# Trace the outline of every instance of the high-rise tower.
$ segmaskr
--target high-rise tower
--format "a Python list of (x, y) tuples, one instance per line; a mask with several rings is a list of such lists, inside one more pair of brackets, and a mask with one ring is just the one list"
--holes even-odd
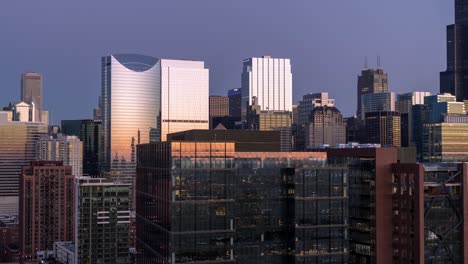
[(380, 66), (376, 69), (367, 69), (367, 67), (363, 69), (360, 76), (358, 76), (357, 95), (357, 116), (361, 117), (362, 113), (361, 106), (362, 108), (362, 95), (370, 93), (379, 93), (388, 92), (388, 76)]
[(466, 62), (468, 58), (468, 0), (455, 0), (455, 24), (449, 25), (447, 27), (447, 70), (440, 73), (440, 93), (450, 93), (455, 95), (458, 101), (468, 100), (468, 81), (465, 80), (468, 78), (468, 65)]
[(248, 107), (253, 105), (252, 100), (256, 96), (256, 103), (260, 108), (260, 110), (281, 111), (292, 111), (292, 76), (290, 59), (274, 58), (268, 56), (245, 59), (243, 63), (242, 82), (241, 94), (242, 98), (242, 119), (246, 121), (247, 115)]
[(35, 110), (34, 111), (34, 121), (38, 122), (42, 122), (42, 75), (38, 73), (29, 72), (22, 75), (21, 82), (21, 100), (29, 104), (34, 103)]
[(116, 177), (127, 177), (135, 174), (135, 146), (152, 141), (166, 141), (166, 134), (192, 129), (208, 129), (209, 125), (208, 103), (209, 91), (209, 70), (205, 68), (204, 61), (198, 61), (159, 59), (148, 56), (132, 54), (116, 54), (102, 58), (102, 91), (101, 95), (102, 127), (102, 149), (101, 164), (105, 172), (110, 172)]

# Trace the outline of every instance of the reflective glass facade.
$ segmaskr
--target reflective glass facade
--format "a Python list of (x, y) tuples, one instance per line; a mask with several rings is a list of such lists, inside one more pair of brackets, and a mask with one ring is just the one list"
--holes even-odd
[(347, 263), (348, 252), (347, 235), (347, 171), (339, 167), (335, 168), (324, 167), (326, 153), (256, 152), (238, 152), (234, 142), (167, 142), (138, 145), (137, 187), (137, 246), (139, 263), (191, 263), (195, 262), (210, 263)]
[(370, 93), (381, 93), (388, 92), (388, 77), (386, 73), (381, 68), (373, 69), (369, 69), (365, 68), (367, 69), (362, 70), (361, 75), (358, 76), (357, 93), (357, 116), (362, 118), (363, 113), (361, 109), (362, 105), (362, 95)]
[(261, 110), (292, 111), (292, 76), (290, 59), (272, 58), (269, 55), (257, 58), (251, 58), (244, 60), (243, 64), (242, 81), (241, 93), (242, 97), (242, 103), (241, 107), (242, 111), (242, 119), (246, 120), (248, 110), (248, 106), (253, 105), (252, 98), (256, 96), (256, 103), (261, 106)]
[(165, 59), (160, 60), (161, 100), (161, 141), (165, 141), (168, 134), (193, 129), (209, 129), (209, 70), (205, 69), (204, 62), (200, 61), (170, 60)]
[(104, 171), (109, 171), (116, 177), (134, 175), (135, 155), (135, 145), (142, 143), (147, 143), (151, 141), (165, 141), (167, 134), (192, 129), (208, 129), (209, 125), (208, 105), (209, 85), (209, 72), (204, 66), (204, 62), (195, 61), (157, 59), (149, 56), (126, 54), (118, 54), (102, 58), (102, 92), (101, 96), (102, 114), (102, 163)]
[(437, 123), (435, 124), (424, 124), (424, 128), (422, 137), (423, 139), (423, 151), (422, 155), (423, 161), (430, 162), (443, 162), (466, 161), (468, 160), (468, 145), (465, 143), (468, 142), (468, 124), (464, 123)]
[(157, 121), (160, 114), (160, 92), (158, 80), (159, 72), (158, 67), (155, 66), (159, 59), (148, 56), (128, 54), (118, 54), (102, 58), (102, 73), (101, 77), (102, 83), (102, 107), (103, 149), (102, 163), (104, 171), (112, 171), (111, 164), (113, 160), (118, 160), (119, 168), (124, 168), (128, 166), (130, 171), (135, 161), (135, 154), (132, 145), (149, 142), (149, 129), (157, 127)]
[(26, 166), (35, 159), (35, 145), (38, 139), (43, 135), (47, 134), (48, 126), (42, 123), (24, 122), (13, 122), (0, 120), (0, 214), (18, 214), (19, 178), (21, 174), (21, 170), (22, 166)]

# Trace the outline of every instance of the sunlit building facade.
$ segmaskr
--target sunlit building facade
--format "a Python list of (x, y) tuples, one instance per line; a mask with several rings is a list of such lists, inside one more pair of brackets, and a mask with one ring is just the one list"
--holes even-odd
[(9, 214), (18, 215), (19, 178), (21, 174), (21, 170), (22, 166), (26, 166), (35, 159), (35, 145), (41, 136), (47, 134), (48, 128), (46, 124), (35, 122), (22, 122), (8, 121), (7, 113), (2, 113), (0, 116), (0, 199), (0, 215)]
[(161, 141), (166, 141), (168, 134), (193, 129), (209, 129), (209, 70), (205, 68), (204, 61), (177, 60), (161, 59), (160, 63), (161, 105)]
[(422, 159), (426, 162), (445, 162), (468, 161), (468, 145), (465, 143), (468, 142), (468, 123), (436, 123), (432, 124), (424, 124), (423, 135), (420, 136), (423, 138), (423, 146)]
[(36, 144), (36, 160), (59, 161), (63, 161), (65, 166), (71, 166), (73, 175), (80, 178), (83, 174), (83, 145), (77, 136), (67, 136), (60, 134), (55, 137), (46, 135), (41, 137)]
[[(128, 54), (117, 54), (102, 58), (101, 93), (102, 107), (102, 135), (103, 153), (101, 163), (105, 172), (113, 172), (117, 178), (127, 172), (131, 174), (122, 176), (126, 177), (132, 176), (132, 166), (134, 168), (135, 157), (134, 146), (139, 143), (149, 142), (149, 129), (157, 127), (157, 121), (160, 114), (160, 98), (158, 78), (161, 74), (156, 66), (158, 59), (148, 56)], [(124, 171), (114, 171), (115, 166)]]
[(164, 141), (168, 133), (176, 132), (194, 128), (209, 129), (208, 99), (209, 91), (209, 74), (202, 61), (192, 61), (159, 59), (149, 56), (130, 54), (115, 54), (102, 58), (102, 91), (101, 95), (102, 117), (102, 154), (101, 158), (104, 171), (109, 172), (115, 177), (126, 177), (134, 175), (135, 163), (135, 145), (150, 142), (150, 134), (153, 141)]
[[(167, 142), (138, 145), (137, 188), (137, 223), (138, 263), (348, 263), (348, 227), (347, 223), (348, 207), (348, 169), (339, 166), (331, 168), (325, 166), (326, 153), (302, 152), (278, 152), (262, 151), (263, 146), (269, 148), (269, 144), (244, 144), (252, 139), (241, 133), (218, 139), (215, 131), (210, 131), (211, 137), (205, 131), (196, 137), (197, 131), (188, 131), (186, 137), (179, 135)], [(273, 132), (245, 131), (258, 137), (270, 135)]]
[(264, 56), (262, 57), (255, 57), (244, 60), (243, 64), (242, 81), (241, 93), (242, 99), (241, 110), (242, 108), (242, 119), (246, 121), (248, 107), (253, 104), (252, 100), (256, 96), (256, 104), (260, 106), (260, 110), (281, 111), (292, 111), (292, 75), (290, 59), (280, 58), (273, 58), (270, 56)]

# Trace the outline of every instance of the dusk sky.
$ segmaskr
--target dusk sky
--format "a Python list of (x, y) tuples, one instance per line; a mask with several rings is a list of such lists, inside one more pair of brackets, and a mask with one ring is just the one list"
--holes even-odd
[(357, 77), (364, 65), (364, 57), (368, 56), (369, 66), (375, 67), (377, 54), (381, 55), (381, 64), (389, 76), (389, 90), (397, 92), (424, 91), (439, 92), (439, 72), (446, 69), (445, 27), (454, 21), (453, 0), (335, 0), (294, 0), (290, 1), (262, 0), (121, 1), (48, 1), (1, 1), (0, 6), (0, 105), (5, 106), (11, 101), (18, 101), (20, 93), (20, 76), (22, 72), (35, 71), (44, 75), (43, 93), (44, 101), (43, 109), (49, 109), (53, 123), (57, 124), (63, 119), (91, 118), (100, 93), (100, 57), (114, 53), (137, 53), (162, 58), (203, 60), (210, 71), (210, 94), (226, 95), (228, 89), (240, 87), (242, 60), (249, 57), (267, 55), (290, 58), (292, 66), (294, 103), (305, 93), (328, 91), (340, 110), (347, 116), (352, 115), (356, 109), (356, 89)]

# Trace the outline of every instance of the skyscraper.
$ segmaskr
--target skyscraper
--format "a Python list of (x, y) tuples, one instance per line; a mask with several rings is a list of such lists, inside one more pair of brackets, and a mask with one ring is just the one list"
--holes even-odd
[(226, 96), (209, 96), (209, 107), (210, 127), (213, 129), (217, 124), (213, 123), (213, 118), (220, 117), (225, 117), (229, 116), (229, 98)]
[(394, 92), (382, 92), (378, 93), (369, 93), (361, 95), (361, 111), (362, 119), (364, 120), (366, 113), (372, 112), (387, 111), (395, 111), (396, 96)]
[(318, 148), (324, 145), (328, 145), (334, 147), (338, 144), (342, 144), (346, 143), (346, 126), (341, 113), (336, 107), (321, 106), (313, 109), (310, 114), (309, 122), (306, 126), (305, 133), (305, 142), (306, 148)]
[(348, 173), (345, 167), (325, 167), (326, 152), (269, 152), (269, 144), (259, 144), (258, 139), (268, 139), (272, 132), (240, 131), (220, 136), (217, 131), (187, 131), (176, 135), (169, 142), (144, 144), (138, 146), (137, 217), (137, 233), (139, 248), (138, 263), (268, 263), (347, 263), (349, 253), (348, 244)]
[(241, 102), (242, 98), (241, 93), (241, 89), (239, 88), (234, 88), (236, 89), (231, 89), (228, 91), (229, 105), (229, 116), (234, 117), (238, 117), (240, 121), (241, 113)]
[[(130, 169), (135, 161), (135, 154), (133, 150), (135, 145), (140, 143), (149, 142), (149, 132), (151, 127), (156, 128), (160, 115), (161, 102), (158, 78), (161, 74), (155, 66), (159, 60), (155, 58), (148, 56), (128, 54), (117, 54), (102, 58), (101, 90), (102, 122), (103, 152), (101, 164), (106, 172), (110, 172), (113, 160), (121, 161), (124, 165), (129, 165)], [(125, 175), (128, 177), (133, 175)]]
[(35, 122), (22, 122), (8, 121), (7, 113), (0, 113), (0, 200), (0, 215), (18, 215), (19, 178), (21, 174), (21, 167), (27, 165), (35, 159), (35, 145), (37, 141), (42, 135), (46, 135), (48, 128), (46, 124)]
[(381, 111), (379, 112), (374, 112), (366, 113), (365, 118), (366, 137), (362, 143), (380, 144), (385, 147), (401, 147), (401, 120), (399, 112), (391, 111)]
[(363, 115), (361, 110), (362, 104), (362, 95), (370, 93), (377, 93), (388, 92), (388, 79), (387, 75), (382, 68), (378, 67), (377, 69), (363, 69), (361, 73), (358, 77), (357, 92), (357, 116), (362, 118)]
[(447, 67), (446, 71), (440, 73), (440, 93), (450, 93), (455, 95), (458, 101), (468, 100), (468, 81), (466, 80), (468, 76), (468, 66), (465, 62), (468, 58), (468, 2), (465, 0), (455, 0), (455, 24), (447, 26), (447, 33), (446, 37), (447, 45)]
[(269, 56), (255, 57), (244, 60), (243, 65), (241, 94), (242, 96), (242, 119), (246, 121), (248, 108), (252, 103), (252, 99), (256, 96), (257, 105), (260, 105), (260, 110), (282, 111), (292, 111), (292, 76), (290, 59), (276, 58)]
[(81, 120), (61, 120), (62, 134), (70, 136), (76, 136), (80, 139), (83, 144), (83, 174), (93, 176), (100, 175), (100, 169), (99, 165), (101, 154), (102, 127), (101, 125), (102, 123), (100, 119), (85, 119)]
[(303, 96), (297, 107), (297, 130), (295, 138), (295, 150), (304, 150), (306, 147), (306, 128), (309, 124), (309, 118), (311, 113), (314, 108), (319, 107), (333, 107), (335, 104), (335, 100), (330, 98), (327, 92), (322, 92), (318, 93), (309, 93)]
[(73, 240), (74, 236), (75, 212), (75, 196), (74, 177), (71, 166), (63, 166), (63, 161), (32, 161), (30, 166), (23, 166), (20, 182), (21, 189), (20, 194), (20, 239), (21, 257), (26, 260), (31, 260), (36, 258), (37, 251), (53, 251), (53, 242)]
[(122, 176), (126, 177), (134, 175), (135, 161), (135, 145), (142, 143), (150, 142), (150, 131), (154, 141), (164, 141), (168, 133), (186, 130), (191, 128), (208, 129), (209, 125), (208, 105), (209, 83), (209, 72), (202, 61), (174, 60), (159, 59), (148, 56), (131, 54), (116, 54), (102, 58), (102, 88), (101, 101), (102, 110), (102, 163), (104, 171), (111, 172), (117, 177)]
[(83, 145), (77, 136), (67, 136), (59, 133), (56, 137), (46, 135), (41, 137), (36, 144), (36, 160), (59, 161), (63, 161), (65, 166), (71, 166), (73, 175), (77, 177), (81, 177), (83, 173)]
[(413, 139), (413, 105), (420, 105), (424, 104), (424, 97), (432, 95), (430, 92), (412, 92), (410, 93), (406, 93), (397, 95), (396, 111), (400, 112), (401, 116), (401, 143), (402, 147), (414, 147), (415, 143)]
[(76, 179), (77, 224), (75, 226), (75, 264), (98, 263), (110, 263), (131, 264), (129, 248), (130, 246), (129, 239), (130, 213), (129, 184), (116, 183), (107, 179), (82, 177)]
[(34, 113), (34, 119), (37, 123), (42, 121), (42, 76), (38, 73), (30, 72), (22, 75), (21, 84), (21, 100), (29, 104), (34, 103), (35, 110)]

